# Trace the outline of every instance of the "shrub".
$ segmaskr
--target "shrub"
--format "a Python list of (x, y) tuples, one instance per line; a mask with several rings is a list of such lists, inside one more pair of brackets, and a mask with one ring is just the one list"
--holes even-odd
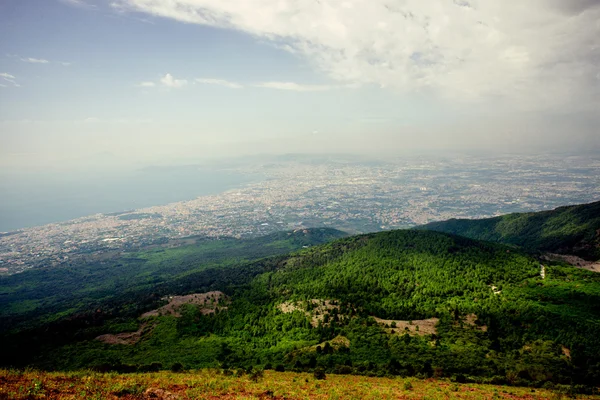
[(280, 364), (279, 364), (275, 367), (275, 371), (280, 372), (284, 372), (285, 370), (285, 369), (284, 365)]
[(258, 369), (254, 368), (250, 371), (249, 376), (250, 380), (253, 382), (257, 382), (261, 379), (262, 379), (264, 375), (264, 371), (262, 369)]
[(184, 370), (183, 365), (179, 362), (175, 362), (171, 367), (171, 371), (174, 372), (180, 372)]
[(406, 380), (403, 385), (403, 389), (409, 391), (407, 390), (412, 390), (413, 388), (412, 382), (410, 380)]
[(326, 379), (326, 375), (323, 369), (322, 368), (318, 368), (314, 371), (313, 375), (315, 379), (320, 380), (324, 380)]

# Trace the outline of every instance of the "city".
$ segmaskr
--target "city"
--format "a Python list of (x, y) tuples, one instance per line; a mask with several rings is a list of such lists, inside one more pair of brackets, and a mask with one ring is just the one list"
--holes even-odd
[(123, 251), (129, 251), (155, 245), (178, 246), (182, 237), (199, 236), (211, 238), (260, 236), (277, 231), (323, 226), (335, 228), (351, 233), (359, 233), (404, 228), (452, 218), (479, 218), (515, 212), (538, 211), (569, 204), (590, 202), (600, 198), (600, 156), (568, 157), (541, 155), (480, 158), (475, 156), (425, 157), (372, 161), (354, 161), (347, 156), (314, 159), (302, 156), (250, 162), (246, 165), (231, 167), (235, 172), (263, 176), (260, 180), (217, 195), (136, 210), (93, 215), (69, 221), (0, 234), (0, 274), (11, 274), (21, 272), (29, 268), (67, 265), (92, 259), (116, 257)]

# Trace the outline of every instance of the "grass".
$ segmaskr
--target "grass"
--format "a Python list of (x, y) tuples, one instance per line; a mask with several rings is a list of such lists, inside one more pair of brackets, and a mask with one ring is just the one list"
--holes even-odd
[[(560, 393), (549, 390), (475, 384), (458, 384), (444, 380), (404, 378), (385, 378), (328, 374), (325, 380), (317, 380), (309, 373), (264, 371), (264, 375), (258, 377), (241, 373), (225, 374), (217, 370), (208, 369), (181, 373), (166, 372), (129, 374), (97, 373), (88, 371), (54, 372), (0, 370), (0, 399), (105, 399), (109, 398), (138, 399), (150, 397), (168, 399), (345, 399), (543, 399), (559, 399), (568, 397)], [(577, 395), (581, 399), (600, 399), (600, 396)]]

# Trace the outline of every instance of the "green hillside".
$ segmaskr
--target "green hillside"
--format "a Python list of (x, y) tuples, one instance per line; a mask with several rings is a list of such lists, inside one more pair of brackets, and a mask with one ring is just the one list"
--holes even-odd
[(473, 220), (465, 219), (453, 219), (445, 221), (431, 223), (418, 228), (456, 234), (475, 239), (492, 241), (515, 245), (531, 250), (576, 255), (588, 260), (600, 260), (600, 202), (562, 207), (549, 211), (526, 213), (515, 213), (493, 218)]
[[(221, 273), (231, 267), (242, 266), (254, 260), (287, 253), (309, 246), (321, 244), (347, 235), (335, 229), (320, 228), (276, 233), (262, 237), (245, 239), (225, 238), (219, 240), (199, 237), (186, 238), (187, 245), (172, 248), (156, 247), (136, 252), (123, 253), (120, 257), (108, 260), (101, 258), (93, 262), (81, 262), (68, 267), (40, 268), (9, 276), (0, 276), (0, 332), (17, 328), (37, 326), (101, 308), (105, 311), (115, 309), (118, 314), (136, 315), (155, 306), (159, 297), (177, 291), (181, 291), (194, 284), (196, 275), (211, 274), (217, 269)], [(131, 298), (140, 300), (132, 304)]]
[[(147, 371), (180, 365), (184, 368), (219, 367), (228, 370), (232, 368), (268, 368), (364, 374), (438, 377), (485, 382), (540, 385), (596, 385), (600, 378), (600, 274), (557, 265), (547, 265), (542, 279), (539, 261), (511, 247), (436, 232), (404, 230), (356, 236), (305, 249), (288, 256), (277, 256), (237, 266), (201, 271), (159, 286), (160, 292), (181, 295), (211, 291), (203, 305), (182, 305), (175, 316), (161, 309), (150, 317), (132, 316), (128, 307), (100, 310), (75, 318), (67, 318), (39, 329), (24, 330), (1, 338), (8, 350), (5, 365), (31, 365), (48, 369), (76, 369), (94, 367), (100, 370)], [(128, 305), (147, 301), (148, 292), (140, 291), (128, 295)]]

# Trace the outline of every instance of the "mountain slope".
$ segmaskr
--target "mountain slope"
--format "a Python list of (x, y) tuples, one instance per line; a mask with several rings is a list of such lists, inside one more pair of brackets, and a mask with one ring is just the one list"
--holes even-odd
[(517, 213), (491, 218), (475, 220), (463, 219), (452, 219), (447, 221), (435, 222), (416, 228), (456, 234), (475, 239), (499, 242), (507, 244), (517, 245), (529, 250), (549, 252), (564, 254), (571, 254), (593, 261), (600, 260), (600, 201), (587, 204), (562, 207), (548, 211), (525, 213)]
[[(223, 292), (209, 310), (203, 305), (189, 304), (182, 306), (177, 314), (166, 314), (145, 318), (132, 318), (115, 311), (97, 323), (95, 319), (66, 321), (63, 325), (46, 326), (44, 333), (22, 332), (2, 338), (9, 349), (11, 364), (64, 369), (93, 367), (126, 371), (166, 367), (178, 362), (189, 368), (207, 367), (240, 368), (281, 366), (288, 369), (309, 370), (319, 367), (331, 372), (455, 377), (470, 376), (474, 380), (540, 385), (546, 382), (593, 384), (600, 379), (600, 340), (596, 334), (600, 329), (600, 275), (557, 265), (546, 265), (542, 278), (540, 262), (524, 253), (506, 246), (435, 232), (409, 230), (377, 233), (346, 238), (291, 254), (193, 275), (189, 286), (169, 286), (170, 294), (181, 295), (204, 291)], [(109, 344), (93, 339), (99, 335), (122, 333), (133, 339), (123, 344)], [(52, 337), (69, 337), (68, 341), (51, 341)], [(38, 343), (35, 352), (29, 350), (31, 342)]]
[(0, 332), (20, 326), (30, 327), (42, 323), (57, 320), (91, 310), (117, 308), (126, 303), (132, 314), (157, 303), (157, 297), (170, 293), (175, 288), (185, 287), (194, 283), (194, 276), (232, 267), (245, 265), (255, 260), (296, 251), (306, 246), (318, 245), (348, 235), (343, 232), (327, 227), (290, 232), (279, 232), (262, 237), (245, 239), (225, 238), (219, 240), (196, 237), (187, 239), (190, 244), (173, 248), (158, 247), (135, 252), (124, 253), (118, 258), (76, 264), (68, 267), (44, 268), (34, 269), (10, 276), (0, 276)]

